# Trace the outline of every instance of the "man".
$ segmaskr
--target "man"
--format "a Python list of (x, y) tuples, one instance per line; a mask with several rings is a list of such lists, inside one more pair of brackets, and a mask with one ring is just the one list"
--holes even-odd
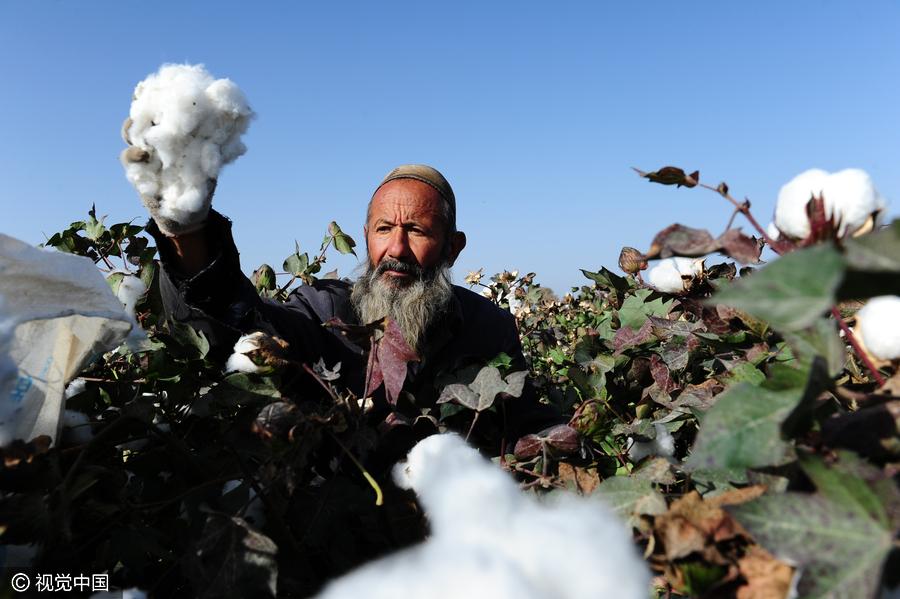
[[(163, 268), (161, 287), (168, 316), (202, 330), (210, 340), (213, 358), (223, 361), (240, 334), (259, 330), (287, 341), (291, 358), (311, 364), (322, 358), (329, 369), (339, 363), (346, 386), (360, 396), (365, 385), (366, 357), (361, 349), (335, 330), (321, 326), (334, 316), (349, 324), (363, 324), (389, 316), (398, 322), (408, 344), (420, 359), (410, 362), (404, 389), (416, 397), (435, 394), (434, 381), (440, 372), (452, 372), (470, 364), (484, 364), (504, 351), (523, 370), (525, 363), (514, 318), (478, 294), (451, 284), (449, 270), (466, 244), (465, 233), (456, 230), (456, 202), (451, 186), (437, 170), (423, 165), (405, 165), (390, 172), (377, 188), (369, 204), (364, 232), (367, 250), (363, 271), (358, 281), (319, 280), (295, 289), (285, 303), (259, 297), (252, 283), (241, 273), (238, 253), (232, 239), (230, 222), (212, 209), (201, 229), (176, 234), (162, 233), (154, 220), (147, 228), (157, 241)], [(539, 403), (529, 383), (522, 398), (507, 403), (508, 441), (560, 422), (553, 408)], [(383, 404), (383, 390), (374, 398)]]

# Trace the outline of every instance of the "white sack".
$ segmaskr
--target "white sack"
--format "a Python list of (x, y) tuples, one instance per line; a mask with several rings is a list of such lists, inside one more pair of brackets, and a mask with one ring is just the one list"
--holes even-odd
[(54, 251), (42, 250), (0, 233), (0, 324), (6, 323), (11, 339), (0, 339), (0, 364), (8, 354), (17, 369), (0, 369), (0, 447), (17, 438), (28, 441), (39, 435), (48, 435), (57, 443), (61, 430), (65, 387), (94, 357), (118, 346), (127, 337), (132, 326), (120, 302), (90, 259)]

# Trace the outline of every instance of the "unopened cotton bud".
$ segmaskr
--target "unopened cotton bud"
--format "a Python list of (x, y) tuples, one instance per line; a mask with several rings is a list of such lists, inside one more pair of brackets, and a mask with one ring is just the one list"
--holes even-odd
[(643, 254), (633, 247), (622, 247), (619, 258), (618, 264), (621, 270), (627, 274), (633, 275), (648, 268), (649, 264), (647, 260), (639, 259)]

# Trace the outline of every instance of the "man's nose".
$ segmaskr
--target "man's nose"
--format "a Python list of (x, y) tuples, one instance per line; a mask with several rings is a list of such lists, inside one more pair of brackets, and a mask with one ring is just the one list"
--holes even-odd
[(401, 262), (409, 262), (413, 257), (408, 234), (401, 227), (397, 227), (392, 234), (388, 248), (387, 255), (391, 258)]

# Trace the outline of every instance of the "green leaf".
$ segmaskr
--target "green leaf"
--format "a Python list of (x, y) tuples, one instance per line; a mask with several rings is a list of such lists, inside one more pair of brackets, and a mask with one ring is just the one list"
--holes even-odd
[(732, 387), (740, 383), (749, 383), (753, 385), (758, 385), (765, 381), (765, 374), (754, 365), (745, 361), (739, 361), (727, 372), (721, 375), (714, 377), (726, 388)]
[(636, 288), (636, 284), (633, 280), (616, 275), (602, 266), (600, 271), (596, 273), (581, 269), (584, 276), (594, 281), (600, 289), (607, 291), (610, 302), (614, 307), (620, 308), (627, 294), (631, 292)]
[(353, 239), (347, 234), (342, 232), (336, 222), (332, 221), (329, 226), (328, 229), (329, 234), (333, 236), (335, 246), (341, 254), (349, 254), (357, 255), (353, 249), (356, 245)]
[(209, 351), (210, 345), (204, 334), (191, 326), (172, 320), (167, 324), (174, 339), (186, 348), (193, 348), (197, 350), (197, 357), (204, 358)]
[(120, 272), (116, 272), (109, 275), (106, 279), (106, 281), (114, 294), (117, 295), (122, 282), (126, 274)]
[(216, 399), (227, 405), (234, 405), (254, 403), (269, 403), (273, 400), (281, 397), (278, 387), (278, 377), (265, 377), (253, 376), (241, 373), (235, 373), (226, 377), (209, 391)]
[(801, 467), (822, 495), (837, 502), (856, 505), (884, 528), (892, 532), (900, 531), (900, 489), (891, 477), (882, 469), (874, 466), (850, 451), (839, 451), (840, 460), (829, 465), (820, 457), (813, 454), (799, 453), (798, 458)]
[(748, 480), (745, 469), (736, 468), (734, 469), (698, 469), (691, 471), (691, 482), (699, 493), (705, 498), (711, 498), (718, 495), (736, 488), (735, 484), (747, 484)]
[(742, 279), (713, 297), (709, 303), (728, 305), (768, 322), (775, 328), (782, 331), (796, 331), (812, 325), (835, 303), (835, 294), (844, 276), (845, 262), (839, 251), (831, 244), (819, 244), (794, 251), (762, 269), (752, 277)]
[(607, 394), (605, 389), (606, 385), (606, 373), (602, 371), (593, 372), (591, 369), (589, 374), (576, 365), (571, 365), (567, 372), (567, 376), (571, 380), (586, 399), (605, 399)]
[(107, 231), (106, 227), (102, 224), (102, 220), (98, 221), (95, 215), (95, 205), (94, 204), (89, 212), (89, 220), (84, 222), (84, 229), (89, 238), (94, 242), (98, 242), (101, 238), (103, 234)]
[[(787, 422), (790, 428), (795, 429), (805, 424), (804, 412), (809, 403), (825, 388), (820, 374), (824, 367), (810, 371), (797, 370), (776, 363), (772, 368), (772, 378), (758, 387), (743, 383), (729, 389), (718, 396), (717, 403), (707, 412), (686, 465), (686, 469), (759, 467), (781, 464), (791, 446), (782, 439), (782, 426)], [(803, 409), (797, 414), (793, 414), (802, 404)]]
[(896, 485), (884, 485), (877, 491), (873, 491), (870, 475), (859, 476), (851, 471), (860, 465), (827, 467), (818, 456), (800, 456), (801, 465), (819, 488), (815, 494), (790, 493), (764, 496), (729, 510), (751, 535), (770, 552), (795, 562), (802, 573), (797, 590), (801, 597), (852, 599), (875, 596), (883, 564), (892, 547), (892, 538), (896, 531), (896, 524), (888, 516), (885, 499), (894, 510), (900, 500)]
[(296, 253), (286, 259), (283, 264), (283, 268), (285, 271), (293, 276), (299, 276), (307, 269), (309, 262), (308, 254), (306, 253), (302, 254)]
[(202, 576), (199, 580), (193, 580), (199, 598), (233, 598), (271, 596), (276, 595), (277, 567), (275, 559), (277, 545), (266, 536), (253, 530), (241, 518), (231, 518), (223, 514), (209, 513), (205, 528), (196, 550)]
[(592, 493), (589, 499), (598, 501), (615, 511), (631, 527), (639, 527), (639, 515), (659, 515), (664, 514), (669, 510), (665, 498), (656, 489), (652, 483), (624, 476), (615, 476), (605, 479)]
[(263, 264), (255, 273), (254, 282), (257, 290), (273, 290), (276, 286), (276, 276), (273, 268), (267, 264)]
[(804, 330), (783, 333), (784, 338), (795, 354), (803, 364), (809, 365), (816, 356), (820, 356), (825, 359), (829, 375), (834, 378), (841, 373), (847, 360), (846, 345), (839, 335), (836, 321), (828, 317), (820, 317), (812, 326)]
[(654, 292), (648, 289), (638, 289), (634, 295), (627, 298), (618, 311), (621, 326), (629, 326), (634, 331), (638, 331), (644, 324), (649, 316), (664, 317), (672, 303), (673, 299), (666, 299), (657, 293), (653, 298)]
[(900, 295), (900, 220), (896, 220), (888, 227), (870, 235), (847, 239), (845, 243), (848, 268), (845, 278), (837, 293), (838, 300), (861, 299), (883, 295)]

